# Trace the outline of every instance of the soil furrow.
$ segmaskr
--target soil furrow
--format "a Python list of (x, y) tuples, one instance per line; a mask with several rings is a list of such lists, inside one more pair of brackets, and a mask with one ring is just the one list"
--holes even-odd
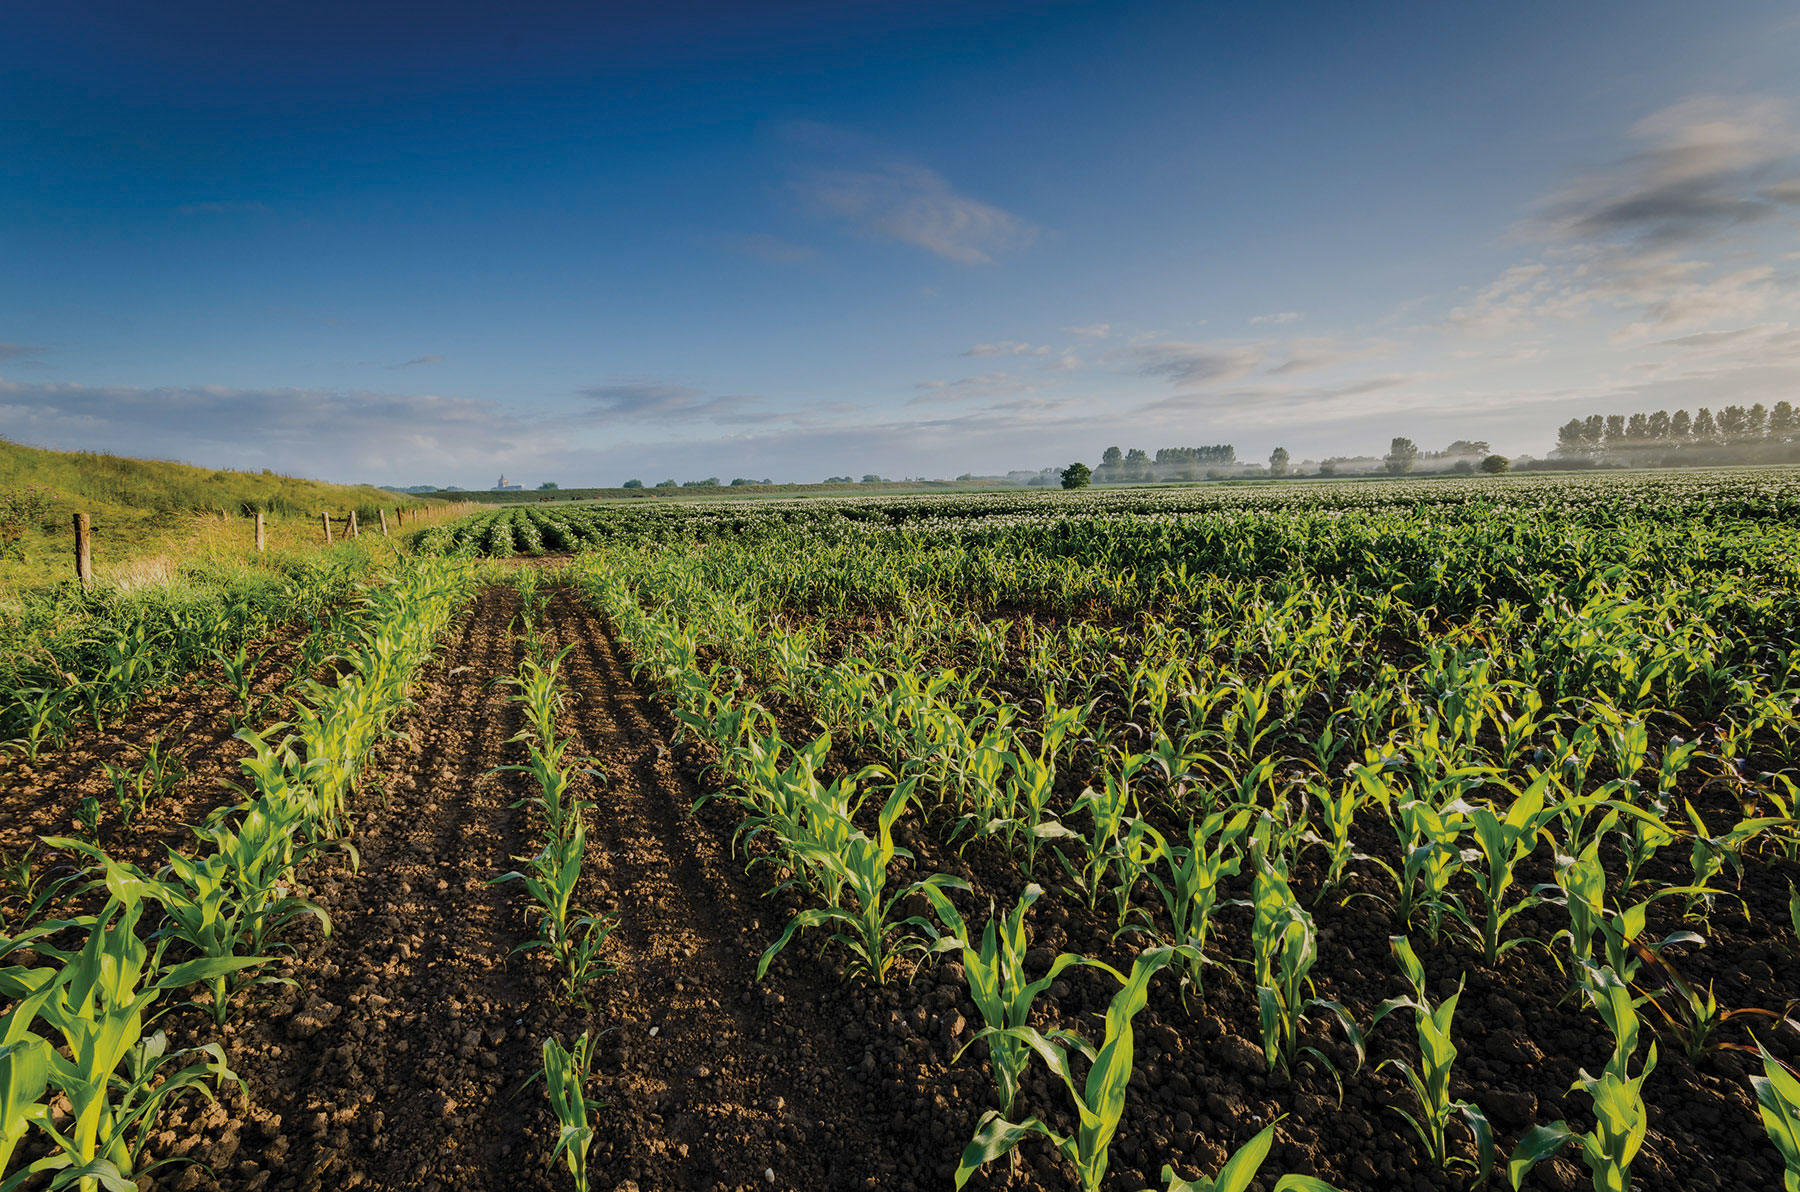
[(756, 982), (755, 967), (776, 915), (720, 838), (688, 810), (700, 792), (670, 751), (671, 721), (632, 681), (627, 666), (603, 624), (571, 594), (563, 593), (549, 607), (559, 643), (575, 643), (564, 672), (574, 697), (568, 720), (604, 772), (590, 849), (590, 869), (607, 902), (616, 901), (619, 917), (610, 957), (619, 970), (599, 985), (593, 1024), (610, 1032), (601, 1057), (602, 1096), (609, 1102), (595, 1151), (597, 1188), (627, 1181), (649, 1188), (868, 1188), (896, 1168), (893, 1143), (880, 1129), (885, 1119), (858, 1065), (864, 1054), (839, 1033), (835, 992), (807, 978)]
[[(230, 1044), (233, 1061), (249, 1083), (253, 1107), (242, 1122), (200, 1132), (224, 1137), (199, 1149), (222, 1187), (438, 1189), (530, 1186), (543, 1161), (523, 1148), (520, 1139), (542, 1113), (542, 1099), (515, 1095), (538, 1066), (538, 1029), (526, 1016), (547, 1002), (548, 991), (524, 964), (507, 965), (507, 952), (521, 940), (511, 888), (488, 884), (528, 847), (514, 776), (488, 773), (503, 762), (520, 717), (495, 678), (513, 673), (521, 650), (507, 629), (519, 601), (512, 588), (491, 588), (478, 596), (451, 642), (414, 688), (415, 707), (405, 720), (411, 743), (365, 783), (355, 841), (361, 866), (312, 870), (313, 895), (333, 916), (331, 938), (306, 941), (288, 972), (296, 982), (269, 1011), (252, 1010)], [(174, 1183), (205, 1188), (213, 1177), (189, 1167)], [(245, 1123), (262, 1138), (240, 1152), (236, 1137)]]

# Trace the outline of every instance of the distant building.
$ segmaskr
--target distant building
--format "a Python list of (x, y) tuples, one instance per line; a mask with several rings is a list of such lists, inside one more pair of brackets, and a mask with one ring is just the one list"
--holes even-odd
[(522, 489), (522, 484), (516, 483), (509, 483), (503, 473), (491, 491), (514, 491)]

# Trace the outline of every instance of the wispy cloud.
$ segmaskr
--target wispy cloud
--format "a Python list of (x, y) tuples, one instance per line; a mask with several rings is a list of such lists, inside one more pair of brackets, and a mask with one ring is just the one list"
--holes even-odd
[(26, 362), (43, 353), (47, 349), (37, 346), (14, 343), (0, 342), (0, 364), (15, 361)]
[(992, 371), (952, 381), (930, 380), (916, 382), (914, 388), (920, 393), (911, 400), (910, 404), (957, 402), (999, 395), (1029, 392), (1033, 387), (1030, 382), (1014, 374), (1001, 371)]
[(1686, 248), (1740, 226), (1768, 219), (1784, 207), (1800, 204), (1800, 135), (1785, 101), (1767, 97), (1699, 96), (1656, 112), (1631, 128), (1629, 136), (1644, 147), (1616, 168), (1581, 180), (1545, 202), (1539, 221), (1553, 237), (1576, 240), (1623, 240), (1648, 251)]
[(1082, 339), (1098, 340), (1107, 338), (1113, 331), (1112, 325), (1107, 323), (1096, 323), (1086, 325), (1067, 327), (1063, 329), (1065, 333)]
[(1279, 325), (1290, 323), (1303, 318), (1303, 312), (1279, 312), (1281, 313), (1265, 314), (1251, 317), (1250, 323), (1254, 325), (1274, 324)]
[(985, 357), (1007, 355), (1033, 355), (1042, 356), (1050, 354), (1052, 349), (1047, 346), (1035, 346), (1028, 343), (1016, 341), (999, 341), (999, 342), (977, 344), (961, 354), (966, 357)]
[(372, 480), (404, 473), (509, 466), (559, 448), (559, 442), (486, 402), (454, 396), (281, 388), (87, 386), (75, 384), (30, 384), (0, 380), (0, 433), (19, 440), (60, 448), (112, 451), (137, 457), (187, 459), (223, 467), (272, 468), (304, 475), (350, 480)]
[(895, 163), (860, 169), (823, 170), (803, 175), (794, 186), (808, 207), (858, 228), (868, 234), (916, 246), (946, 259), (969, 265), (992, 263), (994, 255), (1029, 241), (1035, 231), (1026, 221), (998, 207), (958, 192), (940, 174), (921, 166)]
[(628, 379), (581, 389), (578, 394), (591, 402), (590, 414), (609, 421), (676, 423), (700, 421), (726, 422), (751, 420), (747, 411), (760, 399), (743, 395), (711, 395), (697, 387), (649, 379)]
[(440, 363), (444, 361), (446, 357), (441, 354), (432, 354), (418, 357), (402, 362), (383, 366), (390, 370), (403, 370), (415, 367)]
[[(1229, 420), (1240, 426), (1290, 425), (1312, 420), (1344, 420), (1405, 409), (1430, 408), (1436, 399), (1433, 395), (1415, 394), (1401, 399), (1390, 395), (1426, 379), (1421, 373), (1391, 373), (1371, 376), (1338, 385), (1300, 387), (1269, 384), (1184, 392), (1142, 405), (1135, 413), (1152, 420), (1202, 415)], [(1390, 394), (1384, 401), (1370, 402), (1372, 395)]]
[(1142, 375), (1166, 378), (1180, 385), (1199, 385), (1226, 382), (1242, 377), (1256, 368), (1265, 357), (1266, 346), (1259, 343), (1202, 343), (1175, 341), (1165, 341), (1136, 346), (1127, 350), (1126, 357)]
[(1583, 177), (1544, 200), (1519, 231), (1545, 245), (1539, 259), (1510, 268), (1449, 315), (1448, 328), (1480, 335), (1516, 334), (1538, 324), (1566, 321), (1597, 312), (1618, 311), (1627, 319), (1613, 331), (1614, 340), (1632, 340), (1721, 320), (1753, 318), (1792, 288), (1792, 281), (1767, 264), (1745, 265), (1738, 256), (1780, 215), (1800, 212), (1800, 130), (1785, 99), (1701, 96), (1670, 106), (1638, 122), (1628, 136), (1641, 147), (1611, 168)]

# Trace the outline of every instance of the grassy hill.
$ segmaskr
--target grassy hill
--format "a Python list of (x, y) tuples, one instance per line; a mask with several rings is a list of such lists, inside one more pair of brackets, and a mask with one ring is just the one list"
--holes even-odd
[(146, 513), (226, 513), (247, 515), (258, 510), (277, 515), (314, 515), (325, 509), (341, 512), (357, 506), (371, 513), (379, 506), (394, 507), (396, 495), (368, 486), (345, 486), (281, 475), (268, 470), (257, 473), (205, 469), (181, 463), (138, 459), (88, 452), (58, 452), (0, 440), (0, 491), (31, 485), (42, 486), (54, 501), (95, 513), (115, 509)]
[(318, 515), (327, 511), (340, 518), (354, 508), (362, 522), (373, 527), (378, 509), (422, 509), (438, 504), (429, 498), (401, 496), (370, 486), (346, 486), (276, 474), (213, 470), (172, 462), (134, 459), (97, 453), (52, 451), (0, 440), (0, 584), (31, 585), (65, 578), (70, 570), (73, 513), (91, 514), (96, 575), (150, 578), (172, 574), (176, 565), (199, 553), (238, 555), (253, 547), (250, 514), (266, 513), (271, 547), (279, 550), (311, 545), (319, 535)]

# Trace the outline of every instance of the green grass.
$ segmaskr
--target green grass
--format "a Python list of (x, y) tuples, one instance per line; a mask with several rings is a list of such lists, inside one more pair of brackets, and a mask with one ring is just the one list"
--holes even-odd
[(433, 498), (404, 497), (369, 486), (346, 486), (277, 474), (212, 470), (166, 461), (141, 460), (89, 452), (57, 452), (0, 440), (0, 588), (38, 588), (73, 578), (73, 514), (84, 511), (92, 517), (94, 570), (99, 581), (129, 585), (170, 577), (178, 567), (197, 561), (247, 560), (254, 552), (253, 513), (266, 513), (271, 551), (307, 549), (321, 543), (320, 512), (342, 518), (353, 508), (366, 528), (375, 529), (378, 509), (440, 507)]

